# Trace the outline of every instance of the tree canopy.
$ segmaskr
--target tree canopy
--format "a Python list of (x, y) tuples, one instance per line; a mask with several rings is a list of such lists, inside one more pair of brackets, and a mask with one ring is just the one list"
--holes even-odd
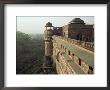
[[(41, 38), (40, 39), (36, 37), (37, 38), (30, 38), (32, 37), (28, 34), (23, 33), (19, 31), (17, 31), (16, 34), (16, 73), (18, 74), (37, 73), (36, 70), (40, 68), (43, 62), (44, 46), (43, 38)], [(42, 35), (40, 36), (42, 37)]]

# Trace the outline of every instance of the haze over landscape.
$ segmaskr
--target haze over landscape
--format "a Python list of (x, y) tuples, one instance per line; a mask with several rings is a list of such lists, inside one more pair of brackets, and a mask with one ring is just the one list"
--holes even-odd
[(94, 17), (92, 16), (81, 16), (83, 17), (79, 16), (76, 17), (72, 16), (60, 16), (54, 17), (50, 16), (46, 17), (48, 16), (38, 16), (40, 17), (36, 16), (17, 16), (17, 31), (20, 31), (24, 33), (31, 34), (43, 34), (45, 29), (45, 26), (47, 22), (50, 22), (54, 25), (52, 26), (58, 27), (56, 26), (60, 27), (65, 25), (69, 23), (72, 19), (76, 18), (80, 18), (87, 24), (94, 24)]

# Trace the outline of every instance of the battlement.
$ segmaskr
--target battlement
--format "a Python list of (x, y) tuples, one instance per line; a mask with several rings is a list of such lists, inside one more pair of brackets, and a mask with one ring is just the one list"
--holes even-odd
[(65, 37), (54, 35), (53, 38), (57, 37), (68, 42), (68, 43), (77, 45), (91, 51), (94, 51), (94, 43), (92, 42), (87, 42), (73, 39)]

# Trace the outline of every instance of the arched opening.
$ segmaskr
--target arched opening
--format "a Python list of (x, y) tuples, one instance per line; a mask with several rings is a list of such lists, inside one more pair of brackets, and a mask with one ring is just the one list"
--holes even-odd
[(81, 33), (77, 35), (77, 40), (83, 41), (82, 40), (82, 34)]

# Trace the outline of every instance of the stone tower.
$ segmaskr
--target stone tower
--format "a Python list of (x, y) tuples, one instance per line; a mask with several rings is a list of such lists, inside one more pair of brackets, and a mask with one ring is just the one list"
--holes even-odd
[(47, 73), (49, 73), (51, 68), (52, 68), (53, 60), (52, 61), (53, 47), (52, 41), (53, 29), (52, 31), (53, 28), (52, 23), (48, 22), (45, 27), (46, 27), (46, 31), (45, 29), (44, 34), (45, 48), (45, 57), (44, 61), (45, 59), (44, 64), (44, 68), (45, 66), (44, 71)]

